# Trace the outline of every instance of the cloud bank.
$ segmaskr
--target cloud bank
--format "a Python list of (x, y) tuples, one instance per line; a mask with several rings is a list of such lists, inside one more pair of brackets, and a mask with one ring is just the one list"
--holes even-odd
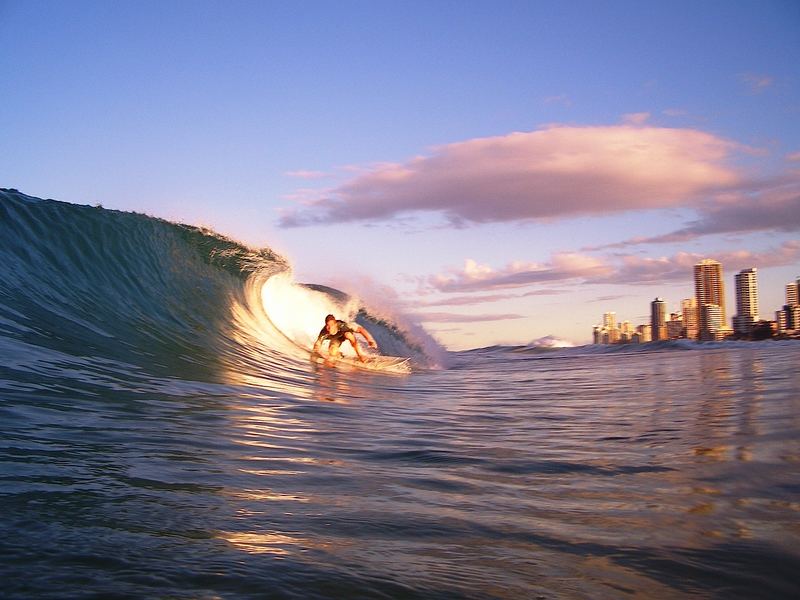
[(441, 312), (429, 312), (427, 313), (415, 313), (414, 316), (423, 322), (432, 323), (474, 323), (500, 321), (525, 318), (525, 315), (515, 314), (487, 314), (465, 315)]
[(289, 171), (284, 174), (288, 177), (303, 179), (307, 179), (311, 180), (316, 179), (322, 179), (330, 176), (329, 174), (321, 171), (307, 170), (297, 170), (293, 171)]
[[(688, 281), (692, 279), (693, 266), (708, 256), (695, 253), (680, 252), (671, 256), (654, 258), (630, 255), (602, 259), (577, 253), (566, 253), (554, 254), (549, 262), (540, 264), (515, 262), (497, 270), (468, 259), (462, 269), (450, 269), (447, 273), (431, 276), (426, 280), (429, 288), (441, 293), (474, 293), (530, 286), (543, 283), (620, 284), (632, 285)], [(800, 240), (790, 240), (777, 247), (761, 252), (741, 250), (714, 253), (712, 258), (720, 261), (729, 272), (751, 267), (763, 268), (796, 264), (800, 259)]]
[(527, 263), (519, 261), (511, 263), (504, 268), (496, 270), (467, 258), (463, 269), (452, 269), (445, 274), (435, 275), (428, 279), (428, 284), (437, 291), (446, 293), (461, 292), (476, 292), (523, 287), (535, 284), (569, 281), (579, 279), (587, 280), (610, 275), (613, 270), (611, 266), (594, 257), (573, 253), (555, 253), (547, 263)]
[(279, 225), (287, 227), (390, 219), (406, 212), (438, 212), (455, 224), (551, 219), (684, 205), (706, 193), (740, 183), (739, 175), (727, 164), (728, 158), (745, 147), (702, 131), (646, 126), (646, 113), (627, 116), (625, 125), (585, 127), (556, 125), (537, 130), (448, 144), (434, 149), (430, 156), (417, 157), (403, 164), (382, 164), (372, 168), (282, 214)]
[[(599, 278), (588, 283), (605, 283), (650, 284), (660, 282), (688, 281), (692, 279), (693, 266), (701, 260), (710, 256), (694, 253), (680, 252), (670, 257), (648, 258), (633, 255), (622, 257), (621, 264), (605, 279)], [(761, 252), (754, 252), (746, 250), (738, 250), (713, 253), (710, 257), (722, 263), (726, 272), (730, 273), (751, 267), (764, 268), (790, 265), (800, 261), (800, 240), (790, 240), (777, 247)]]
[(800, 177), (794, 177), (794, 181), (789, 179), (774, 186), (765, 186), (765, 190), (755, 190), (749, 193), (744, 192), (721, 194), (716, 198), (697, 206), (699, 217), (690, 222), (686, 226), (666, 234), (650, 237), (638, 237), (607, 245), (583, 248), (586, 250), (598, 250), (612, 248), (623, 248), (631, 245), (644, 244), (682, 242), (704, 236), (717, 234), (746, 233), (765, 231), (790, 232), (800, 231)]

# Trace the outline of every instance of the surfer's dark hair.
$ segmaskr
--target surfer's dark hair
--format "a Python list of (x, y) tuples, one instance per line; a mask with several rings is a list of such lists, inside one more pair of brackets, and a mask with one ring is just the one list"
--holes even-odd
[(329, 314), (325, 317), (325, 321), (326, 325), (329, 321), (333, 320), (335, 321), (336, 319), (334, 315), (333, 314)]

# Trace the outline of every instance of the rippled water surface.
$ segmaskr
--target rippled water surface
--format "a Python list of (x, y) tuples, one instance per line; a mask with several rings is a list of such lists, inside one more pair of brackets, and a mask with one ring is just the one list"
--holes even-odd
[(19, 368), (2, 366), (0, 462), (0, 595), (9, 598), (150, 597), (175, 598), (788, 598), (797, 595), (800, 566), (800, 344), (755, 343), (654, 351), (595, 353), (585, 348), (545, 353), (506, 348), (455, 354), (451, 368), (393, 376), (306, 366), (301, 385), (287, 383), (283, 391), (265, 369), (246, 384), (200, 383), (175, 378), (148, 378), (88, 362), (48, 363), (49, 373), (21, 377)]
[[(0, 189), (0, 599), (92, 599), (394, 598), (447, 599), (800, 598), (800, 342), (697, 344), (679, 342), (634, 347), (588, 347), (553, 351), (502, 347), (442, 356), (433, 339), (401, 317), (381, 313), (339, 290), (292, 281), (290, 263), (267, 248), (253, 250), (209, 231), (135, 214), (32, 198), (14, 190)], [(310, 364), (308, 351), (328, 312), (368, 327), (385, 354), (411, 358), (413, 371), (403, 376)]]

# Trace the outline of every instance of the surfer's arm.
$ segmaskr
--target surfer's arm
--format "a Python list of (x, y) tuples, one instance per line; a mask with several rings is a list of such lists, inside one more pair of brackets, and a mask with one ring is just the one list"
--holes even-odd
[(377, 344), (375, 340), (371, 334), (362, 326), (358, 326), (356, 331), (364, 337), (367, 341), (370, 347), (377, 348)]
[(324, 338), (324, 334), (320, 333), (318, 337), (313, 346), (312, 353), (313, 354), (319, 354), (320, 349)]

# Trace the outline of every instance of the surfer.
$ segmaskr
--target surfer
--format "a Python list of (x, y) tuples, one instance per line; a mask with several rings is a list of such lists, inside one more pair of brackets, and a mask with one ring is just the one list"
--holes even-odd
[(313, 353), (318, 354), (323, 341), (328, 340), (329, 342), (328, 354), (332, 358), (338, 357), (341, 343), (346, 340), (350, 342), (361, 362), (366, 362), (366, 359), (362, 353), (355, 335), (360, 333), (367, 341), (369, 346), (373, 348), (377, 348), (377, 344), (371, 334), (363, 327), (355, 323), (348, 324), (343, 321), (336, 319), (334, 315), (328, 314), (325, 318), (325, 325), (321, 330), (313, 348)]

